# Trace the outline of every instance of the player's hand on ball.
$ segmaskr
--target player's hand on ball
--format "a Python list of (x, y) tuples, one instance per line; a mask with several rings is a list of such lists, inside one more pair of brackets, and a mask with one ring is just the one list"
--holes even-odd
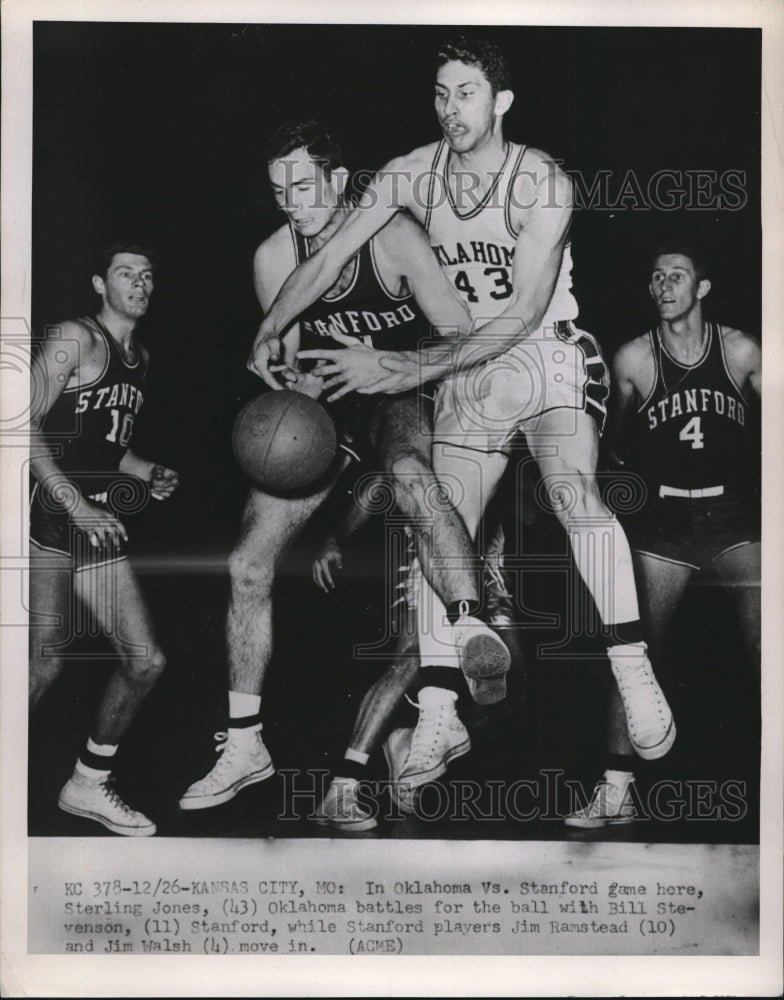
[(155, 464), (152, 468), (149, 481), (152, 497), (158, 500), (164, 500), (169, 498), (179, 485), (179, 477), (178, 473), (159, 464)]
[(381, 364), (380, 359), (385, 356), (384, 353), (366, 345), (354, 337), (344, 335), (332, 329), (331, 338), (345, 346), (341, 349), (318, 348), (298, 352), (297, 359), (316, 359), (319, 363), (313, 371), (324, 378), (324, 391), (336, 390), (326, 397), (331, 402), (341, 398), (352, 391), (371, 393), (376, 391), (375, 384), (387, 374)]
[(265, 326), (263, 322), (254, 341), (247, 364), (248, 369), (260, 377), (270, 388), (278, 390), (284, 387), (269, 368), (271, 364), (282, 360), (283, 353), (280, 337), (269, 331), (265, 330)]
[(314, 399), (318, 399), (324, 391), (324, 380), (316, 374), (301, 372), (287, 364), (278, 366), (270, 366), (269, 370), (282, 380), (284, 387), (304, 394)]
[(93, 547), (99, 549), (114, 547), (118, 547), (121, 541), (127, 541), (128, 537), (125, 527), (117, 517), (102, 507), (92, 504), (82, 498), (70, 513), (71, 519), (78, 529), (85, 533)]
[(333, 537), (329, 537), (325, 541), (315, 558), (313, 564), (313, 578), (316, 585), (325, 593), (335, 589), (335, 579), (333, 575), (336, 570), (342, 569), (342, 554), (337, 542)]

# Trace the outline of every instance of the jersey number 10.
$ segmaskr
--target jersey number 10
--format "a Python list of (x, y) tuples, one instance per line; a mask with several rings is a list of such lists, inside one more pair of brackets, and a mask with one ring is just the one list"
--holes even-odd
[(120, 422), (120, 413), (118, 409), (111, 408), (112, 426), (109, 432), (106, 436), (106, 440), (113, 443), (119, 442), (123, 447), (127, 447), (130, 441), (132, 433), (134, 421), (134, 416), (131, 412), (126, 412), (123, 417), (122, 422)]

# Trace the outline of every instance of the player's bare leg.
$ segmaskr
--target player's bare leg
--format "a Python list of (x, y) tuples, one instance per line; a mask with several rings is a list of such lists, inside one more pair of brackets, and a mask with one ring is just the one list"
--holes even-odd
[(761, 608), (760, 591), (761, 569), (761, 546), (759, 541), (738, 546), (725, 552), (715, 560), (715, 569), (722, 583), (726, 586), (735, 606), (738, 623), (743, 637), (746, 654), (750, 663), (759, 674), (760, 668), (761, 646)]
[(30, 617), (29, 636), (29, 691), (30, 709), (35, 708), (41, 698), (62, 671), (64, 664), (61, 653), (71, 637), (74, 595), (73, 590), (73, 560), (68, 556), (41, 550), (31, 542), (29, 562), (29, 613)]
[[(419, 786), (442, 775), (450, 761), (468, 752), (470, 745), (468, 733), (456, 714), (456, 700), (462, 683), (461, 668), (476, 701), (496, 702), (505, 695), (506, 677), (511, 657), (503, 641), (485, 625), (472, 618), (464, 629), (465, 618), (452, 625), (447, 608), (423, 577), (418, 590), (418, 623), (420, 658), (419, 720), (412, 736), (408, 756), (404, 763), (396, 762), (392, 769), (399, 774), (400, 800), (409, 801)], [(506, 456), (499, 453), (490, 455), (438, 443), (432, 449), (433, 467), (462, 520), (470, 537), (474, 537), (485, 509), (496, 489), (507, 464)], [(486, 632), (492, 636), (493, 649), (487, 657), (483, 648), (471, 654), (471, 645), (483, 644)], [(496, 643), (503, 647), (504, 663), (492, 661)], [(401, 739), (394, 746), (388, 745), (388, 755), (395, 759), (395, 750), (405, 746)], [(490, 676), (482, 676), (481, 669), (490, 664)]]
[[(165, 658), (156, 640), (150, 616), (135, 577), (126, 559), (74, 573), (73, 596), (96, 621), (116, 652), (119, 662), (108, 682), (85, 749), (81, 752), (73, 774), (60, 793), (59, 806), (67, 812), (99, 822), (114, 832), (130, 836), (149, 836), (156, 832), (155, 825), (146, 816), (132, 809), (118, 796), (111, 783), (112, 762), (120, 741), (135, 717), (141, 704), (165, 668)], [(64, 623), (69, 630), (77, 604), (71, 599)], [(36, 644), (40, 642), (40, 630), (36, 628), (33, 633)], [(39, 661), (32, 665), (33, 671), (39, 668)]]
[(545, 486), (557, 517), (567, 532), (577, 568), (592, 596), (600, 615), (612, 671), (623, 700), (628, 732), (636, 753), (646, 759), (658, 759), (669, 750), (675, 738), (675, 727), (669, 707), (652, 670), (643, 639), (631, 553), (624, 530), (602, 501), (595, 475), (598, 455), (598, 430), (594, 419), (582, 410), (558, 408), (537, 417), (533, 428), (523, 428), (532, 453), (538, 462)]
[(331, 825), (340, 830), (358, 832), (376, 828), (377, 821), (371, 810), (358, 799), (359, 786), (366, 776), (366, 763), (389, 728), (390, 722), (406, 693), (414, 688), (418, 680), (418, 662), (416, 631), (412, 630), (400, 636), (394, 662), (380, 678), (369, 689), (364, 696), (343, 758), (334, 768), (334, 775), (326, 796), (312, 818), (317, 822)]
[(268, 779), (274, 772), (274, 767), (261, 737), (261, 695), (264, 677), (272, 655), (272, 595), (276, 572), (288, 550), (309, 519), (327, 498), (337, 478), (338, 472), (322, 488), (307, 497), (281, 498), (253, 489), (248, 498), (243, 515), (240, 539), (229, 559), (231, 594), (227, 619), (227, 645), (229, 668), (229, 730), (217, 747), (220, 757), (209, 773), (189, 787), (180, 800), (181, 808), (187, 810), (208, 808), (229, 801), (244, 787)]
[(479, 601), (479, 575), (476, 568), (472, 540), (464, 521), (449, 499), (450, 490), (443, 491), (431, 463), (432, 435), (432, 416), (427, 408), (429, 404), (411, 394), (382, 404), (379, 408), (373, 440), (384, 470), (393, 488), (397, 507), (411, 521), (415, 550), (421, 568), (429, 584), (440, 596), (443, 603), (448, 606), (464, 600), (476, 605)]
[[(634, 809), (628, 790), (634, 780), (635, 754), (628, 732), (623, 702), (617, 686), (613, 686), (609, 696), (608, 713), (607, 767), (601, 780), (597, 783), (588, 807), (577, 811), (565, 819), (566, 825), (581, 828), (596, 828), (633, 821)], [(679, 603), (694, 571), (690, 566), (636, 551), (634, 555), (635, 574), (646, 635), (649, 639), (651, 653), (655, 660), (660, 656), (673, 614)]]

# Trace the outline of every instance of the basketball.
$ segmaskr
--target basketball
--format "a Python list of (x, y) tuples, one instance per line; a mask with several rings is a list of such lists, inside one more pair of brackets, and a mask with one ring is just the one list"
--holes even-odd
[(265, 392), (252, 400), (240, 412), (233, 427), (232, 446), (238, 464), (255, 484), (270, 492), (294, 492), (311, 485), (321, 479), (334, 460), (337, 448), (337, 438), (334, 422), (322, 405), (310, 397), (291, 390)]

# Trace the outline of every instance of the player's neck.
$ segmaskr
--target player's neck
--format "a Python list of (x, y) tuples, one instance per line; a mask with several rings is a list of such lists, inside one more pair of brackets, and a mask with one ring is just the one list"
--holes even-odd
[(692, 311), (686, 316), (673, 321), (660, 321), (660, 328), (662, 341), (669, 352), (678, 359), (688, 363), (698, 360), (703, 353), (707, 336), (707, 327), (702, 317), (701, 310), (697, 309)]
[(464, 152), (450, 151), (449, 165), (451, 173), (462, 172), (469, 172), (481, 176), (485, 174), (491, 176), (500, 171), (508, 153), (508, 146), (500, 129), (494, 129), (485, 140), (471, 149)]
[(105, 304), (97, 314), (98, 319), (126, 354), (132, 349), (134, 333), (136, 328), (136, 320), (123, 316)]
[(340, 226), (345, 218), (349, 211), (349, 207), (345, 205), (341, 205), (335, 212), (331, 219), (321, 231), (312, 237), (308, 238), (308, 245), (311, 251), (315, 251), (326, 243)]

